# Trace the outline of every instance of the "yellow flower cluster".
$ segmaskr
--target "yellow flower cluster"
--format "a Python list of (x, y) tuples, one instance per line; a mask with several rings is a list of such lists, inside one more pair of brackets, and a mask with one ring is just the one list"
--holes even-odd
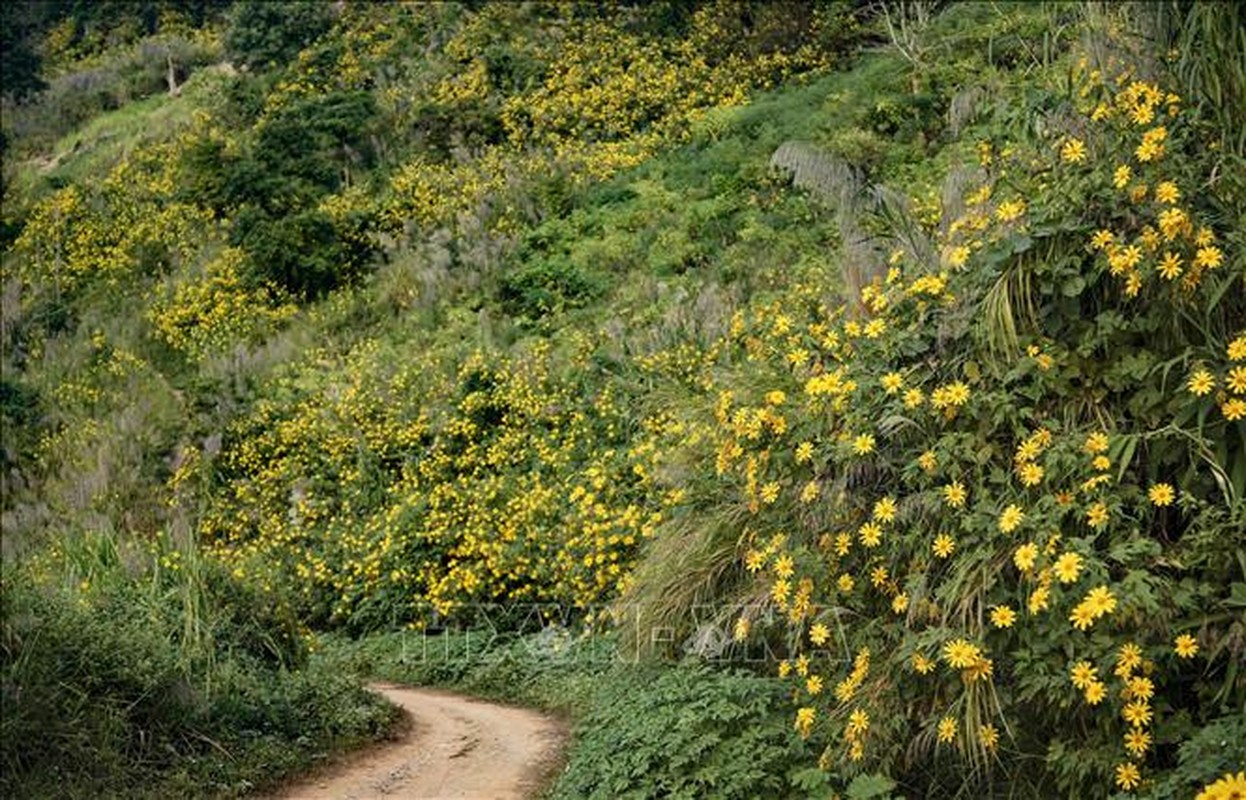
[[(505, 43), (542, 68), (542, 80), (532, 86), (502, 88), (480, 55), (480, 47), (504, 32), (511, 17), (526, 12), (497, 3), (474, 14), (445, 46), (446, 73), (428, 89), (430, 97), (453, 113), (495, 113), (506, 141), (488, 146), (464, 160), (437, 162), (419, 156), (395, 172), (382, 218), (395, 231), (411, 220), (423, 226), (454, 225), (463, 214), (485, 215), (491, 226), (504, 231), (514, 229), (523, 215), (522, 187), (557, 170), (575, 184), (604, 179), (645, 160), (664, 146), (683, 139), (709, 111), (743, 105), (752, 88), (766, 86), (776, 77), (807, 73), (828, 66), (825, 53), (805, 43), (792, 42), (772, 51), (712, 60), (705, 53), (721, 48), (729, 6), (706, 5), (694, 13), (683, 38), (642, 35), (613, 20), (571, 13), (569, 7), (553, 7), (550, 12), (560, 15), (561, 35)], [(818, 26), (836, 24), (818, 14), (808, 35), (816, 36)]]
[(148, 307), (147, 316), (158, 336), (173, 348), (184, 352), (196, 359), (272, 331), (294, 316), (298, 309), (292, 302), (279, 302), (276, 290), (248, 290), (240, 277), (245, 255), (239, 248), (225, 248), (219, 256), (205, 265), (200, 280), (177, 283), (168, 296), (158, 298)]
[[(1166, 106), (1168, 119), (1175, 119), (1180, 112), (1180, 98), (1163, 92), (1157, 84), (1134, 81), (1109, 100), (1102, 101), (1091, 114), (1092, 120), (1106, 126), (1109, 132), (1125, 142), (1136, 136), (1135, 128), (1144, 127), (1134, 151), (1135, 163), (1120, 164), (1114, 169), (1111, 184), (1139, 208), (1118, 230), (1100, 229), (1090, 239), (1091, 248), (1101, 253), (1111, 274), (1123, 282), (1126, 297), (1137, 296), (1153, 274), (1158, 276), (1160, 285), (1170, 284), (1187, 293), (1198, 287), (1207, 273), (1220, 267), (1225, 257), (1210, 227), (1197, 224), (1189, 209), (1178, 205), (1184, 194), (1178, 176), (1165, 170), (1162, 165), (1171, 133), (1166, 124), (1155, 124), (1160, 106)], [(1149, 207), (1145, 202), (1149, 195), (1153, 199)]]
[[(394, 371), (390, 352), (367, 342), (350, 354), (349, 383), (316, 388), (316, 356), (302, 377), (287, 378), (271, 393), (277, 400), (261, 400), (254, 414), (235, 423), (213, 468), (226, 487), (212, 495), (201, 532), (216, 554), (243, 574), (258, 573), (274, 581), (290, 580), (311, 613), (342, 621), (367, 612), (375, 596), (395, 597), (393, 614), (423, 623), (431, 610), (446, 615), (468, 602), (558, 602), (587, 606), (616, 591), (639, 544), (653, 535), (665, 505), (680, 499), (652, 485), (659, 452), (653, 442), (679, 428), (670, 419), (648, 419), (645, 434), (624, 447), (622, 436), (627, 425), (617, 398), (608, 388), (588, 397), (550, 375), (551, 350), (543, 344), (522, 358), (500, 361), (477, 352), (456, 365), (417, 359)], [(183, 488), (194, 484), (181, 474), (173, 480)]]

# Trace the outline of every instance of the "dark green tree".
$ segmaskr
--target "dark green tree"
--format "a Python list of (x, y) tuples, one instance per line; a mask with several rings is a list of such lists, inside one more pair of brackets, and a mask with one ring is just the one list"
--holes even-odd
[(230, 16), (230, 24), (225, 39), (227, 55), (236, 63), (259, 69), (266, 69), (288, 63), (303, 49), (329, 30), (335, 18), (334, 6), (323, 0), (243, 0), (236, 4)]

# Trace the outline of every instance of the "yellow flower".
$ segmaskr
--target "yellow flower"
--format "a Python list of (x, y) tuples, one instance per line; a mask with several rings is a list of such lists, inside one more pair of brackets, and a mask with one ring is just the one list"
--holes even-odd
[(1198, 249), (1194, 260), (1194, 264), (1199, 267), (1210, 269), (1214, 269), (1220, 266), (1223, 260), (1223, 253), (1219, 248), (1213, 245), (1204, 247)]
[(800, 501), (805, 504), (810, 503), (817, 499), (820, 493), (820, 487), (817, 482), (811, 480), (804, 486), (800, 495)]
[(951, 555), (955, 547), (955, 543), (953, 539), (945, 533), (941, 533), (935, 538), (932, 548), (935, 555), (940, 558), (946, 558)]
[(880, 383), (888, 395), (897, 393), (903, 387), (903, 378), (901, 374), (897, 372), (892, 372), (885, 375), (881, 378)]
[(990, 724), (980, 726), (978, 733), (979, 740), (984, 748), (989, 751), (993, 751), (998, 746), (999, 738), (999, 734), (994, 725)]
[(1246, 366), (1241, 366), (1230, 369), (1225, 380), (1226, 386), (1232, 393), (1237, 394), (1246, 393)]
[(1174, 641), (1174, 651), (1178, 657), (1185, 659), (1189, 659), (1194, 657), (1198, 653), (1199, 647), (1195, 638), (1188, 634), (1183, 634), (1176, 637)]
[(1016, 619), (1016, 612), (1010, 607), (1006, 605), (996, 605), (992, 610), (990, 614), (990, 618), (993, 625), (998, 628), (1003, 629), (1011, 627), (1014, 623)]
[(1196, 796), (1195, 800), (1240, 800), (1246, 796), (1246, 771), (1241, 771), (1237, 773), (1227, 773), (1214, 783), (1207, 786)]
[(1188, 215), (1182, 209), (1173, 207), (1160, 212), (1159, 217), (1159, 223), (1160, 229), (1163, 233), (1166, 240), (1171, 241), (1188, 225)]
[(798, 709), (794, 723), (794, 728), (802, 738), (808, 738), (810, 734), (815, 718), (815, 709), (811, 707), (802, 707)]
[(1061, 150), (1061, 157), (1065, 162), (1072, 163), (1080, 163), (1086, 159), (1086, 149), (1083, 141), (1077, 138), (1069, 138), (1064, 144)]
[(1222, 414), (1227, 421), (1235, 421), (1246, 418), (1246, 400), (1239, 398), (1234, 398), (1225, 402), (1221, 407)]
[(964, 505), (967, 495), (965, 488), (961, 482), (957, 481), (943, 487), (944, 500), (949, 507), (956, 508), (960, 508)]
[(1229, 360), (1234, 361), (1246, 360), (1246, 334), (1242, 334), (1229, 343), (1226, 349), (1226, 355)]
[(1122, 711), (1122, 718), (1133, 726), (1141, 726), (1149, 724), (1152, 716), (1151, 708), (1148, 703), (1140, 701), (1127, 703)]
[(999, 530), (1003, 533), (1007, 534), (1012, 532), (1018, 528), (1024, 518), (1024, 512), (1016, 504), (1011, 504), (1004, 509), (999, 518), (998, 523)]
[(1115, 240), (1114, 234), (1110, 231), (1105, 229), (1101, 229), (1094, 234), (1091, 240), (1091, 245), (1094, 250), (1102, 250), (1112, 244)]
[(1025, 202), (1018, 200), (1011, 200), (1000, 204), (995, 211), (996, 218), (1001, 222), (1010, 222), (1019, 218), (1025, 212)]
[(1018, 547), (1014, 553), (1013, 560), (1018, 569), (1023, 572), (1027, 572), (1032, 569), (1036, 561), (1038, 554), (1038, 548), (1035, 543), (1031, 542)]
[(1106, 694), (1106, 686), (1101, 682), (1097, 681), (1093, 681), (1084, 689), (1084, 695), (1086, 702), (1090, 705), (1098, 705), (1104, 698)]
[(1142, 653), (1140, 648), (1136, 643), (1128, 642), (1119, 648), (1117, 655), (1116, 661), (1118, 669), (1117, 674), (1119, 675), (1128, 673), (1140, 666), (1142, 662)]
[(1154, 695), (1154, 685), (1150, 678), (1138, 676), (1128, 679), (1127, 693), (1129, 698), (1136, 700), (1150, 700)]
[(933, 660), (928, 658), (920, 653), (915, 653), (913, 657), (913, 664), (915, 671), (922, 675), (929, 674), (935, 668), (936, 664)]
[(1084, 602), (1076, 605), (1070, 613), (1069, 619), (1077, 630), (1086, 630), (1092, 626), (1095, 620), (1096, 616), (1093, 610)]
[(1111, 275), (1121, 275), (1131, 270), (1138, 265), (1142, 257), (1142, 251), (1136, 244), (1121, 248), (1117, 248), (1109, 252), (1109, 263)]
[(1167, 250), (1157, 267), (1157, 270), (1164, 279), (1170, 281), (1175, 279), (1181, 275), (1183, 271), (1182, 266), (1182, 260), (1179, 255)]
[(964, 246), (948, 247), (943, 253), (943, 260), (947, 266), (956, 269), (964, 266), (971, 252), (969, 248)]
[(854, 589), (855, 581), (851, 575), (844, 573), (837, 578), (837, 587), (840, 592), (845, 594), (850, 592)]
[(853, 451), (858, 455), (866, 455), (872, 452), (875, 447), (875, 438), (869, 434), (862, 434), (855, 437), (853, 441)]
[(874, 522), (866, 522), (860, 528), (858, 532), (860, 540), (865, 547), (870, 548), (877, 547), (881, 542), (882, 528)]
[(1087, 520), (1089, 525), (1094, 528), (1099, 529), (1103, 527), (1107, 524), (1109, 517), (1109, 513), (1106, 504), (1101, 501), (1091, 506), (1087, 513)]
[(1088, 661), (1083, 660), (1076, 663), (1071, 670), (1070, 677), (1074, 686), (1079, 689), (1085, 689), (1097, 680), (1097, 669)]
[(762, 503), (771, 504), (775, 502), (779, 495), (780, 487), (777, 482), (770, 482), (762, 487), (760, 492)]
[(918, 465), (926, 472), (933, 472), (937, 466), (937, 457), (933, 451), (927, 450), (920, 455), (917, 461)]
[(1159, 232), (1152, 225), (1146, 225), (1142, 230), (1139, 237), (1148, 252), (1154, 252), (1158, 249), (1161, 239)]
[(1128, 762), (1117, 765), (1115, 772), (1115, 783), (1121, 789), (1129, 791), (1136, 787), (1140, 784), (1141, 780), (1140, 772), (1137, 766), (1131, 762)]
[(1213, 375), (1204, 369), (1198, 369), (1190, 377), (1187, 384), (1187, 389), (1197, 396), (1203, 396), (1209, 394), (1215, 385), (1215, 380)]
[(962, 671), (962, 678), (965, 683), (971, 683), (991, 677), (993, 674), (993, 661), (990, 659), (980, 658), (969, 667)]
[(1084, 601), (1089, 606), (1096, 617), (1113, 612), (1117, 606), (1117, 600), (1111, 592), (1106, 586), (1094, 587), (1088, 594)]
[(1083, 448), (1087, 453), (1094, 454), (1105, 452), (1109, 447), (1109, 440), (1106, 433), (1096, 432), (1089, 435), (1084, 443)]
[(945, 644), (942, 653), (945, 660), (950, 667), (957, 669), (968, 668), (981, 658), (981, 649), (961, 637)]
[(1140, 125), (1146, 125), (1153, 121), (1154, 117), (1154, 108), (1146, 104), (1142, 104), (1133, 108), (1131, 112), (1131, 116), (1135, 124)]
[(795, 452), (795, 459), (797, 463), (807, 463), (812, 460), (813, 452), (814, 448), (812, 443), (806, 441), (798, 445)]
[(887, 568), (882, 566), (880, 566), (873, 569), (871, 573), (871, 583), (876, 588), (881, 588), (886, 582), (889, 576)]
[(904, 392), (903, 401), (905, 407), (910, 409), (919, 407), (924, 402), (925, 397), (922, 391), (916, 388), (910, 388)]
[(1175, 183), (1168, 181), (1164, 181), (1157, 185), (1155, 191), (1155, 199), (1159, 202), (1169, 204), (1175, 203), (1180, 197), (1180, 193)]
[(1175, 497), (1175, 493), (1173, 487), (1169, 484), (1165, 482), (1152, 485), (1148, 491), (1148, 497), (1151, 503), (1158, 507), (1163, 507), (1171, 505)]
[(1022, 484), (1028, 487), (1032, 487), (1037, 485), (1042, 481), (1044, 474), (1044, 469), (1039, 465), (1032, 463), (1024, 463), (1018, 467), (1019, 476)]
[(733, 639), (738, 642), (742, 642), (748, 638), (751, 628), (751, 624), (749, 620), (743, 617), (741, 617), (736, 620), (733, 633)]
[(1118, 189), (1123, 189), (1128, 185), (1132, 178), (1132, 172), (1130, 167), (1126, 165), (1120, 165), (1114, 170), (1113, 181), (1114, 187)]
[(957, 733), (957, 721), (952, 717), (948, 716), (941, 719), (937, 728), (937, 735), (939, 743), (950, 743), (955, 740)]
[(1105, 471), (1109, 469), (1111, 465), (1110, 459), (1104, 455), (1097, 455), (1092, 460), (1092, 467), (1096, 470), (1101, 471)]
[(806, 691), (811, 695), (817, 695), (822, 691), (823, 685), (823, 680), (820, 676), (812, 675), (806, 679)]
[(1140, 757), (1144, 755), (1148, 749), (1151, 743), (1151, 735), (1144, 730), (1136, 727), (1124, 735), (1124, 744), (1127, 751), (1135, 757)]
[(896, 504), (894, 499), (889, 496), (886, 496), (875, 503), (872, 515), (874, 520), (886, 523), (894, 520), (896, 513)]
[(1031, 615), (1035, 615), (1048, 608), (1050, 595), (1050, 589), (1046, 586), (1039, 586), (1031, 595), (1028, 602), (1028, 610)]
[(895, 614), (902, 614), (906, 612), (908, 608), (909, 600), (907, 593), (902, 592), (894, 597), (892, 603), (892, 609)]

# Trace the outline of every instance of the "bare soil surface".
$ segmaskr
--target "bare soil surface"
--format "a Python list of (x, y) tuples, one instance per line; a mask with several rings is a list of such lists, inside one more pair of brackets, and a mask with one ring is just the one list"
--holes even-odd
[(441, 798), (461, 800), (519, 800), (535, 795), (559, 763), (568, 730), (559, 719), (528, 709), (507, 706), (438, 690), (375, 684), (369, 687), (403, 709), (411, 723), (401, 739), (377, 747), (271, 796), (276, 800), (363, 800), (367, 798)]

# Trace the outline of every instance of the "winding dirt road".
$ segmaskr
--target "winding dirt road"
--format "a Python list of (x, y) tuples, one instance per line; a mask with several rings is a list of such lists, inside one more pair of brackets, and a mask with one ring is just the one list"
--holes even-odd
[(378, 684), (370, 686), (408, 713), (412, 726), (401, 740), (381, 746), (299, 784), (292, 785), (272, 797), (276, 800), (363, 800), (367, 798), (404, 798), (474, 800), (521, 800), (536, 792), (557, 762), (566, 737), (566, 727), (556, 719), (528, 709), (506, 706), (437, 690)]

